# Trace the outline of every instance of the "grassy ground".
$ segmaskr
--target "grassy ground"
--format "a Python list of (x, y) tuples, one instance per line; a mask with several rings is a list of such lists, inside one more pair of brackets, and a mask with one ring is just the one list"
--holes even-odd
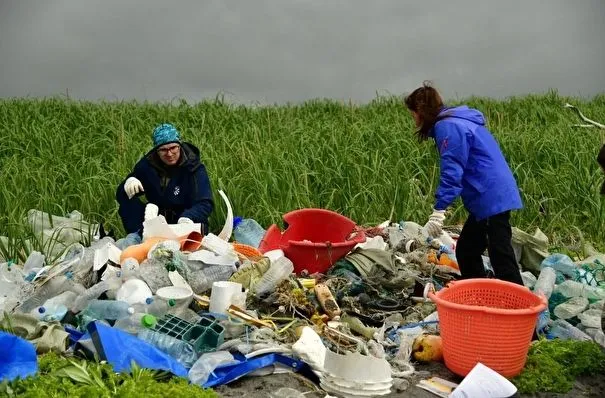
[[(379, 98), (370, 104), (362, 106), (323, 101), (310, 102), (300, 105), (255, 108), (229, 105), (218, 101), (197, 104), (93, 103), (54, 99), (39, 100), (29, 99), (0, 100), (0, 182), (0, 235), (18, 235), (26, 210), (36, 208), (62, 215), (76, 208), (91, 220), (104, 220), (112, 227), (122, 231), (114, 199), (116, 187), (136, 162), (150, 147), (150, 135), (154, 126), (162, 122), (173, 122), (182, 132), (184, 138), (200, 147), (215, 190), (223, 189), (231, 200), (238, 215), (253, 217), (265, 225), (278, 221), (283, 213), (300, 207), (315, 206), (339, 211), (361, 223), (379, 223), (390, 217), (394, 220), (406, 219), (423, 222), (430, 212), (439, 171), (436, 151), (431, 143), (419, 143), (414, 139), (412, 120), (397, 98)], [(465, 101), (484, 112), (491, 128), (500, 142), (519, 182), (526, 208), (514, 215), (514, 224), (529, 231), (538, 226), (558, 242), (578, 237), (577, 228), (598, 245), (605, 242), (605, 201), (599, 200), (598, 189), (603, 178), (595, 160), (602, 137), (597, 129), (574, 129), (569, 126), (579, 122), (573, 112), (561, 106), (568, 101), (576, 105), (590, 118), (605, 122), (605, 94), (586, 100), (564, 98), (550, 94), (498, 100), (475, 98)], [(224, 221), (225, 209), (216, 193), (217, 206), (210, 225), (216, 231)], [(461, 221), (466, 215), (458, 204), (451, 221)]]

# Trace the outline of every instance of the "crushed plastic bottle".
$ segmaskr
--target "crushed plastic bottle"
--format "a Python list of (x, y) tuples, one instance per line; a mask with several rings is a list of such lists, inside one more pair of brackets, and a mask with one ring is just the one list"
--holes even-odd
[(123, 281), (130, 280), (128, 279), (138, 278), (139, 274), (139, 263), (136, 259), (132, 258), (127, 258), (122, 262), (121, 266)]
[(284, 280), (287, 279), (294, 270), (294, 266), (291, 260), (284, 256), (272, 262), (270, 267), (268, 270), (255, 285), (255, 293), (259, 296), (272, 291)]
[(265, 235), (266, 231), (260, 224), (253, 219), (237, 217), (234, 217), (234, 223), (233, 234), (234, 238), (237, 242), (258, 248), (262, 239)]
[(180, 363), (186, 368), (191, 368), (197, 359), (197, 355), (193, 347), (188, 343), (165, 334), (149, 329), (144, 329), (137, 334), (138, 338), (154, 346), (172, 357)]
[(569, 319), (579, 315), (587, 308), (589, 304), (588, 299), (581, 297), (572, 297), (567, 301), (556, 306), (553, 311), (555, 316), (560, 319)]
[(115, 322), (114, 327), (122, 330), (130, 334), (136, 335), (140, 332), (146, 329), (152, 329), (157, 322), (157, 320), (152, 314), (139, 313), (135, 312), (129, 317), (120, 319)]
[(119, 277), (109, 278), (94, 285), (89, 288), (84, 292), (78, 296), (78, 297), (74, 302), (70, 310), (75, 313), (82, 311), (88, 304), (92, 300), (97, 298), (106, 291), (119, 288), (121, 284), (121, 274)]
[(20, 267), (16, 266), (11, 262), (9, 262), (0, 264), (0, 297), (3, 296), (10, 297), (15, 289), (17, 289), (19, 285), (24, 284), (23, 273)]
[(25, 275), (25, 280), (32, 281), (36, 274), (44, 267), (45, 261), (45, 256), (37, 251), (32, 251), (28, 257), (23, 267), (23, 271)]
[(544, 267), (541, 271), (534, 286), (533, 291), (538, 294), (543, 293), (547, 300), (551, 297), (555, 286), (556, 277), (556, 273), (554, 269), (550, 267)]
[(524, 285), (525, 286), (530, 289), (533, 289), (537, 282), (537, 278), (530, 272), (529, 271), (525, 271), (521, 273), (521, 275)]
[(567, 339), (580, 340), (591, 341), (592, 339), (590, 336), (583, 332), (566, 321), (561, 319), (557, 319), (550, 324), (547, 336), (551, 338)]
[(63, 305), (69, 308), (69, 307), (75, 300), (78, 296), (78, 294), (74, 292), (70, 291), (66, 291), (45, 301), (43, 305), (48, 308), (54, 305)]
[(29, 313), (35, 308), (42, 306), (45, 301), (62, 293), (69, 290), (78, 293), (83, 292), (85, 289), (80, 285), (74, 282), (70, 273), (59, 275), (49, 280), (41, 286), (36, 288), (33, 294), (26, 299), (17, 309), (18, 312)]
[(115, 244), (120, 250), (124, 250), (129, 247), (132, 246), (140, 244), (142, 240), (141, 236), (138, 233), (134, 232), (136, 233), (132, 233), (128, 234), (125, 238), (118, 239)]
[(583, 297), (587, 298), (591, 300), (601, 300), (605, 299), (605, 289), (603, 288), (591, 286), (578, 282), (571, 280), (566, 280), (560, 284), (555, 288), (555, 292), (563, 295), (570, 298), (577, 297)]
[(190, 272), (187, 279), (190, 286), (195, 293), (200, 294), (209, 290), (214, 282), (223, 281), (227, 281), (235, 271), (234, 267), (222, 265), (217, 265), (204, 268), (200, 270)]
[(568, 277), (575, 277), (577, 270), (577, 268), (570, 257), (566, 255), (557, 253), (549, 256), (544, 259), (541, 264), (541, 268), (549, 267), (553, 269), (562, 273)]
[(547, 305), (546, 309), (539, 314), (536, 325), (536, 333), (540, 333), (544, 332), (548, 325), (551, 319), (550, 314), (550, 312)]

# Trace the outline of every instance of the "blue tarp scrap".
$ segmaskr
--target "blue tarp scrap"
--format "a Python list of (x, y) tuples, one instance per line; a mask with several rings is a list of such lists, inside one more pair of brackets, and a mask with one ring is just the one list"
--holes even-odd
[(31, 376), (37, 373), (38, 369), (36, 349), (33, 344), (26, 340), (14, 335), (0, 331), (0, 381), (8, 380), (10, 381), (19, 377), (24, 378)]
[(113, 368), (116, 372), (130, 372), (131, 361), (134, 361), (139, 367), (150, 369), (167, 371), (172, 373), (177, 376), (187, 377), (188, 373), (186, 368), (182, 366), (179, 362), (155, 347), (136, 337), (120, 330), (103, 324), (99, 322), (90, 322), (87, 328), (100, 360), (104, 360), (111, 364)]
[(313, 380), (317, 378), (316, 377), (309, 366), (305, 362), (291, 358), (281, 354), (273, 353), (263, 355), (248, 359), (242, 356), (233, 356), (237, 359), (241, 359), (240, 363), (226, 365), (216, 368), (210, 375), (207, 382), (202, 386), (208, 388), (230, 383), (246, 375), (255, 371), (278, 363), (284, 365), (293, 371), (300, 373)]

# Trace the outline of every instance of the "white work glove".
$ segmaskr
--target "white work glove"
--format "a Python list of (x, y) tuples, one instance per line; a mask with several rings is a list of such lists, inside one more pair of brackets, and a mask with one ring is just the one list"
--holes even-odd
[(177, 224), (193, 224), (194, 222), (190, 219), (186, 217), (180, 217), (177, 222)]
[(144, 189), (142, 183), (137, 178), (133, 177), (129, 177), (125, 182), (124, 187), (124, 189), (129, 199), (131, 199), (137, 194), (144, 191)]
[(433, 212), (429, 218), (428, 222), (425, 224), (425, 228), (429, 236), (435, 238), (439, 237), (442, 233), (443, 223), (445, 219), (445, 210), (433, 210)]

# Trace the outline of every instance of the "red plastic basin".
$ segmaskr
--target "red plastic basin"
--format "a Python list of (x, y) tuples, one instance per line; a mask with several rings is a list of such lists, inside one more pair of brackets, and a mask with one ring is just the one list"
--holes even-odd
[(317, 273), (324, 273), (335, 263), (351, 251), (355, 245), (365, 241), (365, 232), (356, 230), (356, 225), (354, 221), (338, 213), (323, 209), (308, 208), (293, 211), (284, 215), (283, 219), (287, 227), (283, 234), (276, 225), (271, 225), (262, 240), (259, 249), (262, 253), (272, 250), (279, 249), (283, 250), (285, 255), (293, 262), (295, 272), (299, 274), (306, 269), (310, 274)]

